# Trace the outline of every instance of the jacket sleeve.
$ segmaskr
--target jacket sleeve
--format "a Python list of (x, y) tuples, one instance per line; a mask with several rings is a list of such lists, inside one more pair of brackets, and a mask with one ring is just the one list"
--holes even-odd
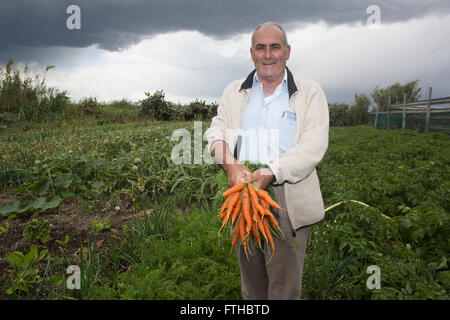
[(232, 146), (231, 146), (233, 138), (232, 137), (232, 133), (235, 132), (231, 130), (231, 121), (230, 119), (231, 115), (230, 96), (235, 88), (237, 82), (233, 82), (225, 88), (217, 109), (217, 115), (213, 118), (210, 126), (205, 133), (205, 137), (208, 143), (208, 150), (211, 154), (211, 147), (214, 142), (218, 140), (222, 140), (226, 142), (231, 150)]
[(322, 159), (328, 147), (329, 121), (329, 115), (327, 99), (320, 85), (314, 81), (310, 81), (311, 85), (310, 88), (300, 88), (308, 93), (305, 98), (305, 108), (303, 126), (303, 132), (295, 145), (284, 153), (281, 157), (275, 160), (268, 165), (276, 177), (275, 184), (280, 184), (284, 182), (295, 183), (304, 179), (310, 175), (318, 164)]
[(226, 131), (229, 125), (228, 123), (227, 110), (226, 96), (230, 86), (227, 86), (224, 91), (219, 101), (219, 105), (217, 107), (217, 114), (214, 118), (213, 116), (210, 127), (205, 131), (205, 137), (208, 142), (208, 148), (210, 154), (211, 152), (211, 146), (215, 141), (220, 140), (226, 141)]

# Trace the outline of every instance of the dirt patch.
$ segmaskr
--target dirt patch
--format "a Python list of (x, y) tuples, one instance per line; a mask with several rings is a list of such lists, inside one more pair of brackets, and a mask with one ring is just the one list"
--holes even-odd
[[(61, 255), (60, 244), (54, 240), (64, 241), (67, 234), (69, 241), (64, 248), (64, 252), (69, 259), (79, 254), (80, 246), (87, 247), (87, 242), (94, 243), (99, 248), (109, 243), (108, 239), (110, 235), (118, 236), (122, 229), (122, 225), (129, 224), (136, 218), (136, 214), (133, 214), (131, 198), (127, 195), (121, 195), (119, 205), (113, 206), (107, 202), (106, 203), (89, 206), (88, 211), (83, 207), (86, 205), (80, 197), (74, 197), (63, 201), (56, 212), (47, 212), (35, 213), (30, 216), (9, 220), (5, 217), (0, 216), (0, 226), (6, 228), (9, 223), (8, 231), (0, 233), (0, 299), (8, 298), (5, 294), (2, 282), (6, 280), (9, 273), (13, 271), (12, 267), (5, 258), (8, 253), (15, 251), (19, 251), (23, 253), (28, 252), (31, 245), (36, 244), (39, 250), (47, 249), (51, 256)], [(52, 239), (48, 241), (44, 244), (40, 243), (34, 243), (28, 240), (23, 240), (23, 231), (28, 221), (37, 218), (41, 218), (49, 221), (50, 235)], [(15, 198), (6, 192), (0, 193), (0, 207)], [(97, 221), (103, 223), (110, 223), (111, 226), (98, 231), (93, 225), (93, 221)], [(46, 264), (43, 264), (40, 268), (44, 268)]]

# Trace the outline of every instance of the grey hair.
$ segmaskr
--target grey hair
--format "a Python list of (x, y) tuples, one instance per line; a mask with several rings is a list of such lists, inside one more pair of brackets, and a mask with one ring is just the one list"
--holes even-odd
[(273, 25), (277, 27), (281, 30), (283, 35), (285, 49), (288, 45), (287, 35), (284, 29), (277, 23), (272, 21), (268, 21), (256, 27), (252, 35), (251, 40), (251, 47), (253, 47), (254, 33), (255, 35), (256, 31), (262, 27), (266, 26)]

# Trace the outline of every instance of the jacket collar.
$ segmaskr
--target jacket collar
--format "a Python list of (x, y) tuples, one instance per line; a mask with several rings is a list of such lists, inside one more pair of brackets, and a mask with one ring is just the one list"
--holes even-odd
[[(298, 91), (297, 87), (294, 81), (294, 78), (292, 74), (288, 68), (286, 66), (287, 74), (287, 80), (288, 88), (289, 98), (297, 91)], [(248, 89), (252, 87), (253, 83), (253, 78), (256, 71), (256, 69), (254, 69), (247, 77), (240, 87), (240, 90), (244, 89)]]

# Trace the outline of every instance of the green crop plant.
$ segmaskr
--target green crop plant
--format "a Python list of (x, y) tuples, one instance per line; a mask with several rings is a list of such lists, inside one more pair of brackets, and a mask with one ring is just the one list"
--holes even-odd
[(35, 242), (45, 243), (51, 240), (52, 238), (50, 235), (50, 228), (49, 221), (41, 218), (36, 218), (28, 221), (23, 231), (23, 239)]
[(14, 274), (10, 274), (10, 286), (7, 290), (7, 294), (13, 295), (19, 298), (24, 294), (28, 294), (30, 290), (30, 286), (38, 284), (41, 280), (38, 274), (39, 270), (37, 267), (37, 263), (45, 259), (48, 252), (46, 249), (39, 252), (36, 245), (32, 245), (26, 254), (16, 251), (7, 254), (6, 259), (14, 269)]
[(108, 229), (110, 229), (111, 225), (111, 223), (109, 222), (103, 222), (95, 220), (90, 224), (92, 224), (96, 231), (102, 231)]

